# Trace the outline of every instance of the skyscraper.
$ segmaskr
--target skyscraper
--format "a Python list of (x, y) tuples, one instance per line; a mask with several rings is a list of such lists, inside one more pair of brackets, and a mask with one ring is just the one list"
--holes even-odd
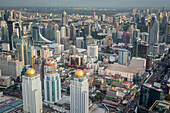
[(133, 51), (134, 49), (133, 55), (134, 57), (138, 57), (138, 47), (141, 41), (141, 40), (138, 36), (135, 40), (134, 44), (134, 48)]
[(152, 16), (151, 25), (150, 33), (149, 36), (150, 34), (149, 41), (149, 53), (152, 54), (153, 52), (153, 45), (157, 43), (158, 43), (159, 39), (159, 23), (156, 17), (156, 15), (154, 15)]
[(26, 74), (22, 76), (22, 90), (23, 102), (23, 106), (24, 112), (31, 113), (42, 113), (43, 110), (42, 105), (42, 94), (41, 89), (42, 91), (41, 87), (40, 74), (37, 74), (35, 70), (31, 68), (29, 68), (26, 72)]
[(48, 70), (46, 74), (45, 73), (44, 83), (44, 87), (45, 93), (44, 91), (45, 95), (45, 101), (50, 103), (54, 103), (61, 99), (61, 82), (60, 75), (54, 70)]
[(70, 86), (70, 95), (71, 99), (70, 106), (70, 112), (73, 113), (88, 113), (89, 109), (88, 111), (89, 95), (89, 88), (88, 77), (84, 76), (84, 73), (81, 69), (80, 71), (76, 71), (75, 74), (76, 75), (72, 78)]
[(40, 57), (43, 58), (47, 59), (49, 56), (49, 49), (47, 45), (42, 45), (40, 51)]
[(98, 45), (89, 45), (91, 46), (87, 46), (87, 56), (92, 58), (96, 58), (94, 59), (98, 60)]
[(9, 34), (9, 38), (10, 50), (14, 49), (13, 48), (13, 43), (12, 38), (14, 27), (14, 21), (7, 21), (8, 30)]
[(26, 44), (25, 40), (23, 36), (21, 40), (20, 38), (19, 41), (16, 46), (17, 48), (18, 55), (17, 53), (18, 59), (20, 61), (22, 61), (23, 65), (23, 66), (28, 64), (28, 56), (27, 43)]
[(56, 30), (55, 38), (55, 42), (59, 44), (60, 44), (60, 39), (61, 41), (60, 36), (60, 31), (58, 30)]
[(127, 65), (129, 62), (129, 51), (127, 50), (119, 50), (119, 56), (118, 63), (123, 65)]
[(63, 38), (66, 37), (66, 30), (64, 26), (62, 28), (61, 26), (60, 35), (61, 37), (59, 38)]
[(63, 26), (68, 25), (68, 20), (67, 13), (64, 11), (62, 14), (62, 24)]
[(74, 24), (72, 23), (70, 27), (70, 37), (75, 43), (76, 35), (76, 28)]
[(136, 40), (137, 37), (140, 37), (140, 30), (139, 29), (135, 29), (133, 33), (133, 36), (132, 43), (134, 47), (134, 44)]
[(91, 23), (89, 23), (88, 26), (87, 31), (88, 29), (88, 34), (87, 32), (88, 36), (91, 36)]

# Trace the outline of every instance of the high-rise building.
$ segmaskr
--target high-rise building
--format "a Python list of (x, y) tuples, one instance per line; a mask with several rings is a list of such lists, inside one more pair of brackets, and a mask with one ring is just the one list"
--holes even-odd
[(152, 56), (150, 55), (149, 54), (146, 58), (146, 70), (147, 72), (151, 70), (152, 66)]
[(129, 61), (129, 51), (127, 50), (119, 50), (119, 55), (118, 53), (119, 56), (118, 63), (124, 65), (128, 65)]
[(67, 24), (66, 27), (66, 37), (70, 37), (70, 28)]
[(42, 45), (40, 51), (40, 57), (43, 58), (47, 59), (49, 56), (49, 49), (47, 45)]
[(138, 47), (141, 41), (141, 38), (137, 37), (135, 40), (134, 44), (134, 48), (133, 51), (134, 49), (133, 54), (134, 57), (138, 57)]
[(17, 46), (17, 56), (19, 61), (22, 61), (23, 65), (23, 66), (28, 64), (28, 53), (27, 42), (26, 44), (25, 40), (23, 36), (22, 39), (19, 39), (19, 43), (18, 41), (16, 48)]
[(133, 36), (134, 29), (133, 25), (130, 25), (128, 31), (129, 29), (129, 32), (130, 44), (132, 44)]
[(43, 112), (42, 103), (42, 91), (41, 87), (40, 74), (37, 74), (35, 70), (31, 68), (30, 68), (26, 71), (25, 75), (22, 76), (22, 90), (23, 102), (23, 106), (24, 112), (29, 113), (29, 112), (32, 113), (41, 113)]
[(88, 23), (87, 34), (89, 36), (91, 36), (91, 23)]
[(74, 42), (76, 38), (76, 28), (74, 24), (72, 23), (70, 27), (70, 37)]
[(170, 44), (170, 20), (166, 23), (165, 36), (165, 42), (166, 44)]
[(147, 108), (148, 109), (151, 107), (156, 100), (162, 100), (163, 92), (161, 89), (158, 89), (154, 87), (150, 84), (146, 83), (144, 83), (141, 87), (140, 95), (139, 104), (140, 105)]
[(96, 58), (94, 59), (98, 60), (98, 45), (89, 45), (91, 46), (87, 46), (87, 56), (91, 58)]
[(68, 50), (69, 48), (69, 37), (64, 37), (66, 38), (61, 38), (61, 44), (65, 45), (64, 46), (64, 50)]
[(138, 56), (143, 57), (144, 57), (148, 56), (148, 51), (149, 53), (148, 49), (149, 51), (149, 44), (148, 44), (145, 42), (141, 42), (138, 46)]
[(77, 37), (76, 40), (76, 48), (84, 48), (85, 42), (84, 41), (84, 37)]
[(140, 37), (140, 30), (139, 29), (135, 29), (133, 33), (132, 45), (134, 46), (134, 44), (136, 40), (137, 37)]
[(44, 91), (45, 97), (45, 101), (50, 103), (54, 103), (60, 100), (61, 98), (61, 82), (60, 75), (54, 70), (48, 70), (45, 75), (44, 82), (44, 87), (45, 93)]
[(62, 14), (62, 24), (63, 26), (68, 25), (68, 20), (67, 13), (64, 11)]
[(152, 54), (153, 52), (153, 45), (157, 43), (158, 43), (159, 39), (159, 23), (156, 17), (156, 15), (153, 15), (151, 22), (151, 27), (150, 32), (149, 36), (150, 34), (149, 41), (149, 53)]
[(85, 76), (83, 71), (82, 70), (80, 71), (75, 72), (75, 76), (72, 78), (70, 86), (70, 95), (71, 99), (70, 106), (70, 112), (73, 113), (88, 113), (89, 109), (88, 111), (89, 99), (89, 88), (88, 77)]
[(61, 37), (59, 38), (63, 38), (66, 37), (66, 29), (63, 25), (63, 27), (61, 27), (60, 33)]
[(32, 58), (35, 59), (37, 58), (37, 50), (33, 48), (35, 47), (30, 45), (32, 44), (29, 44), (28, 49), (28, 64), (31, 64), (32, 66)]
[(13, 48), (13, 41), (11, 37), (12, 37), (14, 28), (14, 21), (7, 21), (8, 30), (9, 34), (9, 38), (10, 50), (14, 49)]
[(55, 46), (54, 50), (54, 54), (59, 55), (64, 52), (64, 45), (60, 44), (59, 44)]
[(101, 21), (105, 21), (106, 16), (107, 15), (103, 14), (101, 16)]
[(56, 30), (55, 38), (55, 42), (59, 44), (60, 44), (60, 39), (61, 41), (60, 36), (60, 31), (58, 30)]

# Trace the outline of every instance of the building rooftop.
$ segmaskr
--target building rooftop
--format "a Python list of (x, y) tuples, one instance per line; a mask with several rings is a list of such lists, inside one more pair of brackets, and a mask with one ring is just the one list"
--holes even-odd
[(124, 65), (116, 64), (112, 64), (108, 66), (107, 69), (107, 70), (111, 70), (114, 71), (115, 70), (120, 72), (133, 73), (135, 74), (139, 72), (139, 76), (140, 75), (142, 74), (144, 70), (142, 69), (135, 68), (133, 67), (129, 67)]

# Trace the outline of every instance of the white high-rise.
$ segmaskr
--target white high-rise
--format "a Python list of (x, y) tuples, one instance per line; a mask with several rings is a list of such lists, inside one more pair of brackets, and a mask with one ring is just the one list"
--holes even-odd
[(72, 78), (70, 86), (70, 95), (71, 99), (70, 108), (70, 113), (88, 113), (89, 109), (88, 111), (89, 99), (89, 88), (88, 77), (86, 76), (84, 76), (84, 72), (82, 71), (78, 71), (74, 73), (76, 74), (75, 75), (74, 78)]
[(46, 74), (45, 73), (44, 83), (44, 87), (45, 93), (44, 91), (45, 97), (45, 101), (50, 103), (54, 103), (61, 99), (61, 84), (60, 75), (54, 70), (48, 70)]
[(56, 30), (55, 37), (55, 42), (59, 44), (60, 44), (60, 31), (58, 30)]
[(62, 26), (60, 31), (61, 33), (60, 32), (61, 38), (65, 38), (66, 36), (66, 29), (63, 25), (63, 28)]
[(98, 45), (89, 45), (91, 46), (87, 46), (87, 56), (89, 57), (96, 58), (97, 61), (98, 59)]
[(150, 34), (149, 41), (149, 51), (151, 55), (153, 52), (153, 45), (157, 44), (159, 40), (159, 23), (156, 17), (156, 15), (153, 15), (152, 19), (151, 23), (152, 21), (151, 25), (152, 23), (151, 27), (150, 32), (149, 36)]
[(42, 91), (41, 87), (40, 74), (37, 74), (35, 70), (31, 68), (27, 70), (25, 75), (23, 76), (22, 77), (22, 91), (23, 101), (23, 105), (24, 113), (26, 112), (27, 113), (41, 113), (43, 112), (42, 103)]

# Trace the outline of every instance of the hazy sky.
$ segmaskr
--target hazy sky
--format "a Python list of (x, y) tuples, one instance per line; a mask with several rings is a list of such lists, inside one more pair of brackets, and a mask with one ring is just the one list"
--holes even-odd
[(52, 6), (56, 6), (63, 7), (61, 6), (68, 7), (114, 7), (112, 8), (117, 7), (115, 8), (122, 7), (164, 7), (170, 7), (170, 0), (0, 0), (0, 7), (13, 6), (22, 6), (20, 7), (29, 6), (43, 6), (47, 7)]

